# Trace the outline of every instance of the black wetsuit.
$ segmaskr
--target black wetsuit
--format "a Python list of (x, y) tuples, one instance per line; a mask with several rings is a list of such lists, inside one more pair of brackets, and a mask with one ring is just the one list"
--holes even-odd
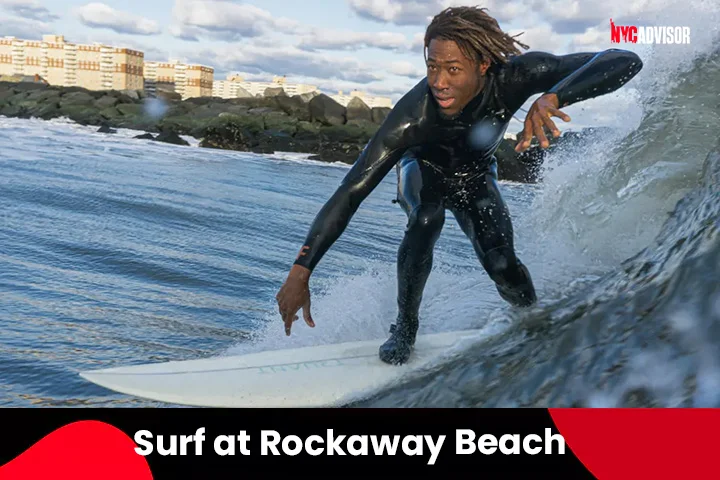
[(418, 313), (423, 291), (432, 266), (434, 247), (445, 221), (445, 210), (451, 211), (472, 244), (482, 265), (495, 283), (502, 298), (514, 305), (524, 306), (532, 304), (536, 299), (534, 286), (527, 270), (515, 254), (513, 243), (513, 229), (509, 211), (498, 189), (495, 153), (515, 112), (533, 95), (541, 93), (556, 93), (561, 107), (617, 90), (640, 71), (643, 64), (637, 55), (626, 50), (610, 49), (602, 52), (580, 53), (558, 56), (541, 52), (531, 52), (514, 57), (507, 64), (494, 64), (489, 68), (484, 89), (453, 119), (442, 117), (425, 78), (397, 103), (335, 192), (316, 217), (295, 263), (313, 270), (326, 252), (342, 233), (361, 203), (395, 166), (398, 174), (398, 200), (408, 216), (408, 222), (398, 256), (398, 325), (391, 328), (393, 335), (380, 350), (381, 359), (393, 363), (402, 363), (408, 356), (418, 328)]

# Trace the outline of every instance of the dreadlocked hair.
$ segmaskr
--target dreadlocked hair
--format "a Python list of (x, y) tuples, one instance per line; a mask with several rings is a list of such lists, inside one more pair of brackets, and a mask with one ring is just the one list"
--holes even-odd
[(464, 6), (447, 8), (435, 16), (427, 28), (424, 41), (427, 61), (427, 50), (432, 39), (441, 39), (454, 41), (467, 58), (477, 61), (489, 60), (493, 63), (506, 63), (510, 57), (521, 53), (517, 46), (528, 50), (528, 46), (516, 40), (514, 36), (510, 36), (501, 30), (496, 20), (486, 13), (486, 8)]

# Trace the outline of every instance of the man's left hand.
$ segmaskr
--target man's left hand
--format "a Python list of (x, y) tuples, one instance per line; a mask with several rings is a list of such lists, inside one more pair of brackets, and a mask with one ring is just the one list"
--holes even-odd
[(559, 109), (559, 103), (556, 94), (545, 94), (536, 100), (531, 107), (526, 118), (523, 131), (515, 148), (515, 152), (521, 152), (529, 148), (533, 135), (537, 138), (542, 148), (549, 148), (549, 142), (545, 134), (543, 127), (547, 127), (556, 139), (560, 136), (560, 132), (555, 124), (551, 119), (552, 115), (560, 118), (566, 122), (570, 122), (570, 117)]

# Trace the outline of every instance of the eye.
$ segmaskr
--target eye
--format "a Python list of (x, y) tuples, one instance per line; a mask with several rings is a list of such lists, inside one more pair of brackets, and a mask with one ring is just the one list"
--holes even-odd
[(460, 71), (458, 67), (454, 66), (453, 66), (449, 69), (452, 73), (456, 73)]

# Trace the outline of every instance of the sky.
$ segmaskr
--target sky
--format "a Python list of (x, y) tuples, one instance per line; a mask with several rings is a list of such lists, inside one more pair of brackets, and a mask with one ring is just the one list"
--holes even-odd
[[(100, 42), (142, 50), (147, 60), (177, 60), (214, 67), (216, 80), (221, 80), (231, 73), (240, 73), (250, 80), (271, 80), (274, 75), (286, 75), (288, 81), (315, 85), (327, 93), (357, 89), (376, 95), (389, 96), (395, 101), (425, 76), (422, 36), (430, 18), (448, 6), (477, 4), (456, 0), (110, 0), (101, 3), (84, 0), (0, 0), (0, 36), (10, 35), (26, 39), (40, 39), (43, 34), (62, 34), (68, 41), (80, 43)], [(530, 47), (528, 51), (541, 50), (560, 54), (581, 51), (597, 51), (618, 46), (610, 43), (609, 22), (611, 17), (618, 24), (643, 23), (662, 0), (488, 0), (482, 4), (504, 29)], [(602, 114), (597, 112), (586, 115), (589, 124), (603, 124)]]

